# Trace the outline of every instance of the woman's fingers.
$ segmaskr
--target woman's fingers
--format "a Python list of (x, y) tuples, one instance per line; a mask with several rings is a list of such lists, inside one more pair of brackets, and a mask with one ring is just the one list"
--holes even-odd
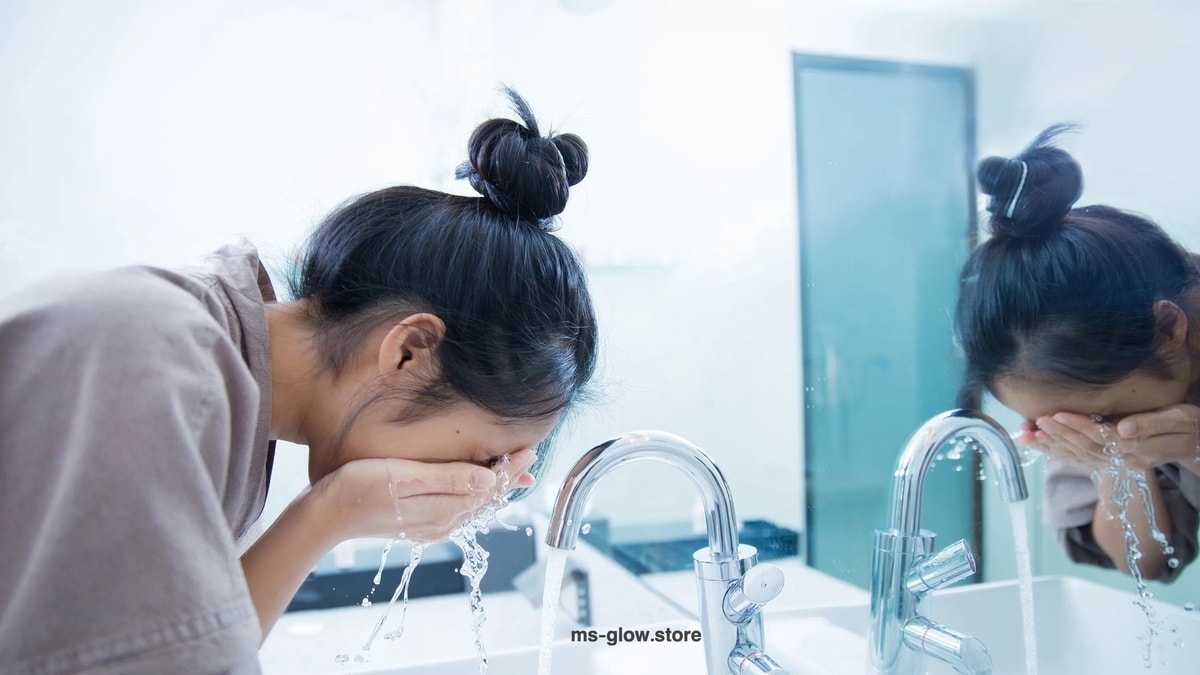
[[(1071, 446), (1077, 451), (1087, 453), (1099, 450), (1103, 446), (1082, 430), (1072, 425), (1078, 421), (1073, 419), (1070, 415), (1060, 413), (1050, 417), (1039, 418), (1037, 422), (1039, 428), (1048, 434), (1057, 442)], [(1088, 421), (1093, 428), (1097, 425), (1093, 422)]]
[(1195, 435), (1197, 431), (1197, 421), (1200, 417), (1200, 409), (1195, 406), (1181, 404), (1154, 411), (1127, 416), (1118, 423), (1117, 428), (1118, 433), (1122, 438), (1143, 440), (1156, 436), (1174, 434), (1188, 434)]
[(420, 494), (473, 495), (490, 492), (498, 482), (497, 475), (493, 470), (466, 462), (433, 463), (396, 459), (388, 459), (388, 472), (397, 494), (397, 498)]
[[(1036, 422), (1038, 430), (1035, 434), (1036, 439), (1046, 445), (1049, 453), (1064, 456), (1085, 465), (1093, 465), (1107, 461), (1103, 451), (1103, 445), (1095, 441), (1093, 437), (1083, 431), (1084, 428), (1091, 429), (1097, 424), (1086, 417), (1073, 415), (1065, 417), (1065, 423), (1058, 413), (1053, 416), (1040, 417)], [(1091, 427), (1084, 427), (1082, 420), (1087, 420), (1086, 424)], [(1076, 428), (1075, 424), (1082, 428)]]
[(1111, 425), (1106, 422), (1102, 423), (1091, 417), (1074, 413), (1059, 412), (1054, 414), (1050, 419), (1066, 427), (1075, 433), (1068, 435), (1080, 447), (1091, 449), (1101, 449), (1109, 443), (1109, 438), (1104, 438), (1106, 434), (1115, 438), (1115, 434), (1111, 431)]

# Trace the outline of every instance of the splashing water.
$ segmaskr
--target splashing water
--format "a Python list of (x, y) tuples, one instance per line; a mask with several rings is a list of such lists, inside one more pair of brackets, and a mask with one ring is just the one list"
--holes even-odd
[(1037, 675), (1037, 643), (1032, 581), (1032, 568), (1029, 544), (1029, 537), (1025, 501), (1009, 503), (1013, 534), (1019, 585), (1020, 601), (1023, 620), (1023, 635), (1025, 650), (1025, 661), (1026, 675)]
[[(1137, 489), (1154, 539), (1163, 547), (1164, 554), (1171, 555), (1174, 551), (1155, 523), (1155, 517), (1147, 486), (1145, 473), (1134, 470), (1129, 467), (1115, 439), (1110, 438), (1111, 425), (1093, 416), (1098, 425), (1099, 432), (1105, 443), (1104, 451), (1110, 458), (1110, 463), (1104, 472), (1113, 479), (1108, 501), (1116, 508), (1116, 513), (1107, 512), (1106, 519), (1118, 519), (1122, 527), (1127, 548), (1126, 561), (1131, 575), (1134, 579), (1139, 598), (1134, 604), (1140, 608), (1146, 617), (1147, 625), (1146, 633), (1139, 638), (1143, 643), (1143, 660), (1146, 668), (1153, 667), (1152, 652), (1154, 638), (1163, 633), (1163, 628), (1151, 603), (1152, 594), (1149, 590), (1137, 563), (1143, 557), (1139, 547), (1139, 538), (1128, 516), (1129, 501), (1132, 497), (1131, 484)], [(1099, 485), (1099, 472), (1094, 472), (1091, 478)]]
[(538, 675), (550, 675), (550, 670), (555, 627), (558, 611), (558, 606), (568, 551), (550, 547), (548, 551), (546, 562), (546, 575), (542, 593), (541, 638), (538, 661)]
[(1164, 554), (1168, 556), (1167, 564), (1171, 567), (1178, 567), (1179, 559), (1173, 556), (1175, 549), (1170, 544), (1164, 533), (1159, 529), (1155, 520), (1154, 509), (1150, 495), (1150, 489), (1147, 483), (1147, 477), (1146, 472), (1130, 471), (1129, 476), (1136, 486), (1151, 529), (1151, 536), (1160, 546)]
[[(489, 553), (479, 545), (476, 538), (479, 533), (488, 534), (489, 525), (494, 522), (511, 531), (519, 528), (499, 520), (496, 513), (508, 504), (507, 492), (511, 482), (510, 473), (502, 468), (498, 471), (500, 490), (491, 502), (472, 518), (463, 523), (451, 533), (449, 539), (462, 550), (465, 560), (459, 571), (471, 581), (470, 603), (473, 619), (472, 626), (475, 636), (475, 647), (480, 659), (480, 674), (487, 673), (487, 655), (482, 643), (481, 628), (486, 618), (483, 607), (480, 586), (483, 576), (486, 572)], [(355, 663), (367, 663), (367, 655), (394, 605), (403, 594), (399, 628), (385, 635), (386, 640), (396, 640), (402, 636), (408, 603), (408, 591), (413, 572), (420, 562), (426, 544), (414, 541), (411, 545), (410, 561), (383, 615), (376, 624), (370, 636), (362, 648), (363, 653), (355, 657)], [(395, 541), (407, 539), (402, 531), (395, 540), (389, 541), (383, 552), (381, 563), (374, 579), (375, 587), (380, 584), (387, 556)], [(395, 478), (389, 481), (389, 491), (394, 501), (397, 522), (402, 521), (399, 496), (395, 492)], [(349, 655), (341, 654), (334, 659), (339, 664), (348, 663)], [(364, 607), (369, 606), (374, 587), (361, 603)], [(510, 464), (510, 457), (506, 454), (500, 458), (500, 465)]]
[(1192, 421), (1196, 453), (1194, 461), (1200, 463), (1200, 418), (1193, 418)]
[(363, 599), (360, 603), (362, 607), (369, 607), (373, 604), (371, 600), (382, 579), (382, 574), (385, 567), (388, 555), (393, 545), (396, 540), (389, 540), (383, 549), (380, 564), (376, 574), (373, 579), (373, 584), (367, 595)]
[(450, 540), (463, 552), (464, 560), (459, 572), (468, 579), (470, 585), (469, 600), (476, 653), (480, 661), (480, 675), (486, 674), (488, 663), (487, 653), (482, 640), (482, 627), (486, 619), (480, 586), (488, 567), (489, 553), (477, 542), (477, 534), (487, 534), (491, 523), (498, 522), (507, 529), (514, 530), (518, 528), (504, 523), (497, 518), (497, 512), (508, 504), (507, 490), (511, 484), (511, 474), (503, 467), (511, 462), (507, 454), (500, 458), (501, 468), (498, 472), (500, 487), (497, 495), (490, 504), (474, 517), (464, 522), (450, 534)]
[(403, 600), (399, 628), (391, 634), (386, 636), (389, 640), (398, 638), (402, 634), (408, 603), (408, 591), (413, 571), (419, 565), (424, 548), (424, 544), (414, 541), (411, 546), (410, 560), (402, 575), (401, 579), (385, 611), (376, 624), (370, 636), (362, 648), (363, 653), (369, 652), (373, 643), (389, 615), (398, 598), (403, 594)]
[[(421, 554), (424, 549), (424, 544), (413, 543), (413, 556), (410, 560), (410, 564), (405, 569), (398, 587), (403, 589), (403, 595), (399, 623), (398, 627), (384, 636), (386, 640), (391, 641), (399, 639), (403, 634), (408, 603), (411, 576), (413, 571), (420, 562)], [(395, 593), (391, 602), (395, 603)]]

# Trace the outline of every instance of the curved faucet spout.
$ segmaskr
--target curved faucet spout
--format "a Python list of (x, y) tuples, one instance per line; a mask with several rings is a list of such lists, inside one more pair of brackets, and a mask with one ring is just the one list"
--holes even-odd
[(921, 508), (925, 477), (933, 459), (942, 446), (959, 436), (965, 436), (976, 442), (988, 461), (993, 474), (997, 479), (1002, 498), (1009, 503), (1025, 500), (1028, 496), (1020, 455), (1007, 432), (990, 417), (978, 411), (960, 409), (946, 412), (929, 420), (914, 433), (900, 455), (893, 477), (892, 509), (889, 527), (903, 534), (917, 534), (920, 530)]
[(629, 462), (646, 459), (660, 461), (673, 465), (687, 474), (700, 492), (706, 514), (709, 546), (713, 560), (737, 558), (739, 545), (732, 497), (727, 482), (711, 458), (702, 450), (683, 438), (661, 431), (629, 432), (596, 446), (581, 457), (568, 473), (558, 494), (550, 520), (546, 541), (549, 546), (570, 551), (575, 548), (584, 508), (596, 482), (614, 469)]

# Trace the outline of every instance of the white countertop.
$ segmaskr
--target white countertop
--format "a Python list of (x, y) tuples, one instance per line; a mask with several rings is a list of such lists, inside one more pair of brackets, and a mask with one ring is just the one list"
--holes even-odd
[[(394, 607), (369, 653), (361, 650), (386, 608), (392, 589), (380, 588), (371, 607), (350, 607), (287, 613), (281, 618), (259, 652), (265, 675), (350, 674), (476, 657), (467, 593), (420, 598), (409, 601), (402, 638), (388, 641), (383, 636), (399, 628), (401, 606)], [(576, 550), (570, 552), (569, 563), (587, 571), (592, 603), (592, 627), (600, 630), (675, 623), (694, 619), (697, 614), (697, 587), (692, 570), (635, 576), (581, 539)], [(539, 646), (541, 634), (540, 600), (519, 591), (484, 593), (483, 600), (486, 618), (481, 630), (482, 644), (488, 653)], [(812, 607), (867, 602), (869, 592), (806, 566), (797, 558), (766, 561), (781, 568), (785, 576), (783, 592), (766, 606), (765, 616), (769, 625), (772, 614)], [(578, 628), (567, 610), (562, 610), (556, 622), (555, 640), (568, 639), (572, 628)], [(538, 542), (538, 561), (547, 559), (545, 543)], [(572, 607), (568, 598), (559, 607)]]
[[(467, 593), (410, 599), (402, 638), (390, 641), (382, 636), (399, 627), (400, 603), (395, 606), (368, 654), (361, 650), (385, 610), (393, 589), (379, 588), (372, 607), (348, 607), (287, 613), (279, 620), (260, 650), (260, 659), (265, 675), (348, 674), (372, 671), (387, 667), (422, 664), (457, 658), (472, 658), (476, 655)], [(593, 627), (604, 630), (665, 623), (691, 618), (607, 556), (582, 540), (569, 556), (570, 564), (582, 567), (587, 572), (592, 604)], [(483, 600), (486, 618), (481, 630), (483, 647), (490, 652), (539, 645), (541, 633), (541, 600), (515, 591), (484, 593)], [(555, 639), (566, 639), (572, 627), (578, 628), (564, 610), (556, 621)], [(546, 545), (538, 542), (537, 559), (546, 560)], [(337, 663), (339, 654), (349, 657), (345, 664)], [(358, 657), (369, 657), (369, 661), (359, 662)]]

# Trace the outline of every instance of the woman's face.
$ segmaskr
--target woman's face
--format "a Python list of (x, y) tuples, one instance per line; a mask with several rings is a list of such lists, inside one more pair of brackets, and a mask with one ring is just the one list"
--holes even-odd
[(1187, 401), (1190, 379), (1185, 368), (1173, 368), (1169, 379), (1142, 371), (1138, 371), (1112, 385), (1084, 390), (1074, 390), (1049, 386), (1043, 383), (1008, 378), (997, 381), (991, 389), (996, 398), (1030, 422), (1061, 412), (1074, 413), (1087, 416), (1101, 415), (1114, 424), (1127, 415), (1146, 412)]
[(387, 400), (369, 406), (359, 414), (334, 448), (325, 462), (310, 462), (310, 479), (314, 483), (327, 473), (350, 461), (371, 458), (395, 458), (435, 463), (450, 462), (467, 462), (490, 468), (504, 457), (525, 449), (534, 448), (550, 434), (558, 420), (558, 416), (533, 420), (502, 420), (473, 404), (461, 403), (442, 408), (437, 414), (409, 422), (397, 422)]

